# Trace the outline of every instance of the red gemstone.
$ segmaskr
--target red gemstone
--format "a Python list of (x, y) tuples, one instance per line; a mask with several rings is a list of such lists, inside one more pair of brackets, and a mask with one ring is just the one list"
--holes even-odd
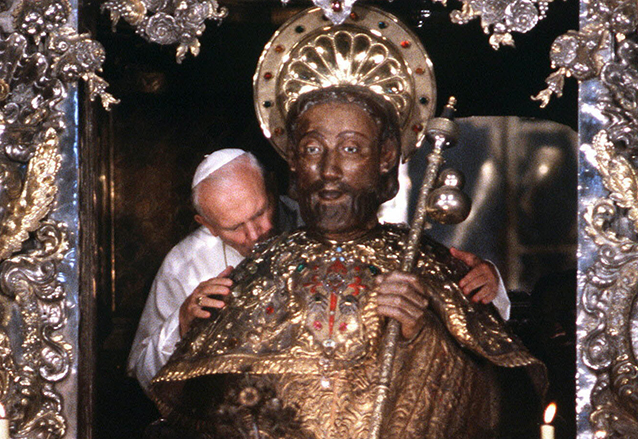
[(347, 323), (343, 322), (342, 322), (339, 327), (339, 328), (341, 332), (345, 332), (346, 331), (348, 327)]
[(268, 306), (266, 309), (266, 313), (269, 314), (273, 314), (274, 312), (274, 308), (272, 306)]
[(342, 10), (342, 2), (339, 0), (334, 0), (331, 4), (332, 10), (335, 12), (341, 12)]
[(313, 324), (314, 328), (317, 330), (321, 330), (323, 326), (321, 322), (319, 321), (315, 321)]
[(412, 127), (413, 131), (418, 133), (419, 132), (423, 130), (423, 126), (421, 124), (417, 124)]
[(284, 132), (283, 128), (279, 127), (277, 127), (274, 131), (275, 135), (279, 136), (283, 134)]
[(419, 68), (416, 68), (415, 72), (420, 75), (424, 73), (424, 69), (421, 67), (417, 67)]
[(264, 75), (264, 79), (268, 80), (272, 79), (273, 76), (271, 72), (266, 72)]
[(327, 269), (328, 273), (336, 273), (347, 274), (347, 269), (345, 265), (339, 260), (337, 260)]
[(354, 12), (351, 12), (350, 17), (353, 21), (357, 21), (359, 19), (358, 15)]
[(400, 43), (401, 47), (405, 48), (409, 48), (411, 45), (410, 41), (405, 40)]
[(275, 50), (275, 52), (279, 53), (283, 52), (285, 48), (281, 45), (277, 45), (274, 50)]

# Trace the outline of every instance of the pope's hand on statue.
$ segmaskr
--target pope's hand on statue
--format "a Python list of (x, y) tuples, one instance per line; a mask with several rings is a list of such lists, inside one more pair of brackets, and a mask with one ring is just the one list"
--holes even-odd
[(497, 271), (494, 265), (469, 252), (464, 252), (451, 247), (450, 252), (454, 257), (464, 262), (470, 269), (466, 276), (459, 281), (459, 285), (464, 294), (470, 297), (473, 302), (487, 304), (493, 301), (498, 292), (499, 284), (499, 279)]
[(216, 277), (202, 282), (197, 286), (191, 295), (186, 298), (179, 311), (179, 315), (180, 335), (183, 337), (188, 331), (196, 318), (210, 318), (211, 312), (206, 308), (223, 308), (225, 305), (223, 298), (228, 295), (233, 284), (232, 280), (228, 278), (234, 267), (228, 266)]
[(395, 319), (401, 323), (402, 336), (407, 339), (413, 338), (421, 329), (424, 323), (424, 315), (429, 303), (429, 289), (418, 275), (397, 271), (376, 276), (374, 289), (377, 293), (378, 314)]

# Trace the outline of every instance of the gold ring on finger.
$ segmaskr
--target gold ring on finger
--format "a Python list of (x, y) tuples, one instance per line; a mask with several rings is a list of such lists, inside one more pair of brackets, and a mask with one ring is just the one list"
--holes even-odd
[(204, 296), (199, 296), (196, 300), (196, 304), (201, 307), (202, 307), (202, 303), (204, 298)]

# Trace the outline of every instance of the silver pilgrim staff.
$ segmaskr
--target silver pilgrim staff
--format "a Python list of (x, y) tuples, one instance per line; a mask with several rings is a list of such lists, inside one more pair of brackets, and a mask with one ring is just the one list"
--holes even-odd
[[(414, 266), (414, 260), (418, 249), (427, 215), (428, 198), (434, 186), (441, 167), (444, 163), (443, 150), (455, 146), (460, 132), (458, 126), (453, 120), (456, 102), (455, 97), (450, 97), (440, 117), (433, 118), (428, 122), (427, 131), (427, 139), (433, 146), (433, 150), (428, 156), (428, 164), (420, 191), (414, 218), (410, 230), (401, 265), (401, 271), (410, 272)], [(382, 421), (386, 408), (397, 345), (400, 333), (400, 324), (397, 320), (391, 319), (388, 324), (385, 335), (379, 353), (380, 367), (374, 409), (371, 422), (370, 439), (380, 439)]]

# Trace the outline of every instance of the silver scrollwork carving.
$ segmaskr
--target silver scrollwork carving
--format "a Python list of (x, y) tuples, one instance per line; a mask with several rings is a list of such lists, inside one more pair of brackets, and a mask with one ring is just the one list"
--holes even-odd
[[(66, 26), (71, 10), (69, 1), (46, 0), (34, 1), (15, 1), (12, 7), (0, 13), (0, 169), (0, 199), (3, 203), (0, 212), (0, 261), (19, 249), (23, 242), (50, 210), (56, 191), (54, 177), (60, 165), (58, 142), (66, 127), (61, 105), (67, 95), (67, 87), (80, 79), (86, 80), (91, 100), (99, 96), (107, 109), (118, 101), (105, 91), (107, 83), (95, 73), (100, 71), (105, 55), (104, 48), (87, 34), (79, 34), (72, 28)], [(28, 164), (26, 175), (19, 167)]]
[(14, 0), (0, 4), (0, 400), (8, 409), (12, 424), (12, 438), (62, 438), (68, 430), (63, 397), (57, 387), (69, 378), (75, 352), (73, 346), (65, 339), (68, 321), (66, 305), (68, 297), (59, 267), (69, 248), (64, 224), (45, 219), (54, 208), (58, 190), (56, 176), (62, 164), (61, 149), (68, 147), (60, 143), (67, 128), (67, 121), (63, 106), (68, 95), (68, 89), (81, 79), (86, 83), (91, 101), (99, 97), (106, 108), (118, 101), (105, 91), (108, 85), (99, 75), (105, 56), (104, 48), (87, 34), (80, 34), (68, 24), (74, 8), (69, 0)]
[(611, 141), (618, 145), (622, 145), (623, 150), (631, 156), (635, 156), (638, 151), (638, 110), (638, 42), (634, 39), (627, 38), (618, 44), (616, 62), (606, 64), (601, 70), (601, 79), (609, 93), (603, 96), (600, 103), (602, 112), (609, 120), (606, 130)]
[(585, 287), (582, 298), (582, 304), (586, 317), (581, 324), (590, 329), (581, 343), (584, 362), (597, 377), (591, 396), (592, 411), (590, 415), (590, 421), (593, 429), (608, 438), (634, 437), (638, 432), (638, 367), (636, 363), (631, 334), (631, 326), (635, 295), (638, 287), (638, 245), (629, 238), (620, 236), (613, 230), (613, 221), (620, 213), (613, 200), (603, 199), (591, 205), (585, 217), (588, 233), (599, 247), (599, 256), (596, 262), (585, 274)]
[[(592, 146), (596, 156), (596, 166), (609, 193), (608, 197), (595, 200), (588, 208), (585, 217), (587, 235), (598, 247), (598, 257), (584, 274), (584, 287), (582, 299), (584, 337), (581, 342), (584, 363), (595, 377), (595, 384), (590, 395), (592, 410), (589, 418), (593, 429), (606, 438), (638, 437), (638, 311), (636, 300), (638, 289), (638, 175), (635, 158), (638, 147), (636, 132), (638, 125), (638, 99), (636, 91), (638, 82), (637, 47), (636, 37), (615, 33), (616, 48), (610, 61), (604, 62), (602, 57), (595, 64), (583, 65), (583, 75), (597, 75), (604, 89), (597, 103), (598, 108), (607, 120), (604, 128), (594, 137)], [(629, 30), (635, 32), (635, 23), (628, 18), (635, 16), (637, 5), (633, 4), (634, 12), (629, 11), (625, 5), (617, 5), (610, 1), (609, 11), (622, 11), (624, 17), (602, 27), (600, 35)]]
[(58, 264), (68, 250), (68, 241), (64, 225), (50, 221), (44, 221), (36, 233), (35, 248), (24, 253), (4, 260), (0, 266), (0, 308), (3, 327), (14, 325), (20, 326), (23, 337), (17, 349), (11, 350), (15, 343), (5, 342), (5, 330), (0, 331), (0, 381), (4, 386), (0, 394), (12, 420), (13, 438), (39, 437), (62, 438), (68, 426), (62, 414), (62, 398), (54, 386), (65, 379), (69, 373), (73, 350), (60, 333), (67, 322), (64, 285), (58, 278)]

